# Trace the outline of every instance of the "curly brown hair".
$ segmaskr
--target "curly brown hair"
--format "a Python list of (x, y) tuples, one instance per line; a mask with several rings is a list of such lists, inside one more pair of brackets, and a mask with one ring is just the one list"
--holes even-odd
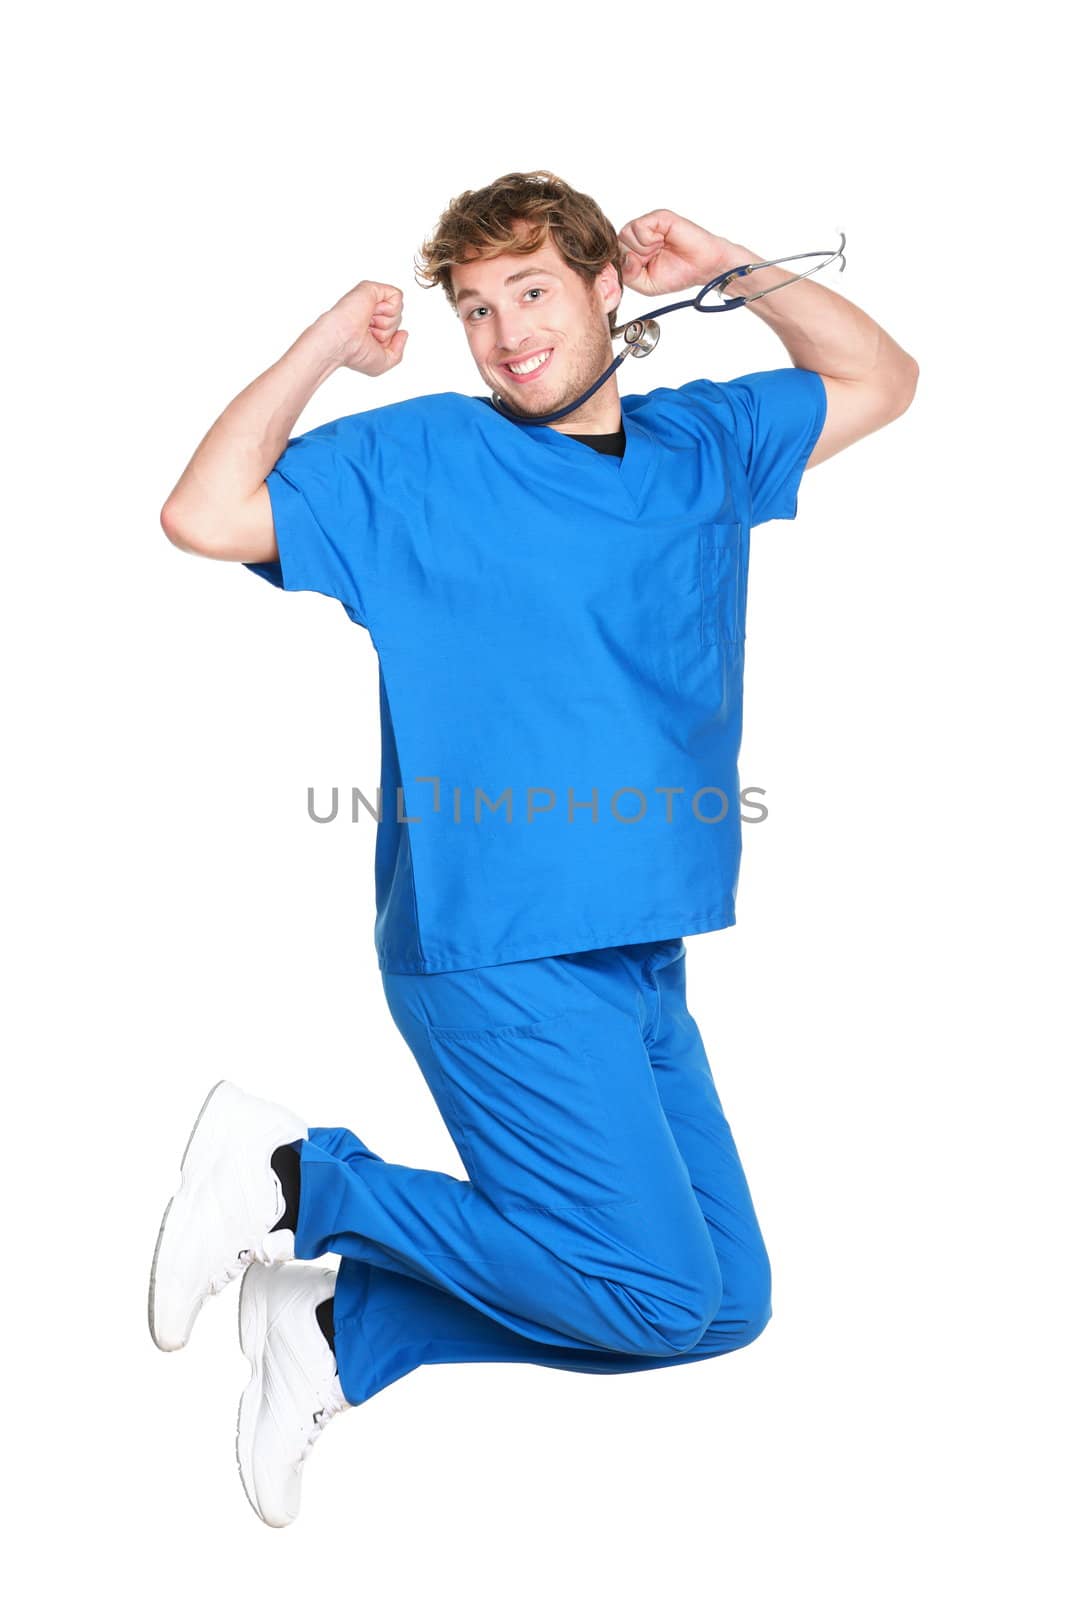
[[(624, 250), (612, 225), (596, 202), (548, 171), (510, 172), (478, 190), (468, 190), (452, 200), (415, 259), (415, 277), (422, 287), (442, 286), (453, 310), (457, 310), (452, 284), (451, 267), (468, 261), (494, 258), (504, 253), (530, 254), (542, 247), (549, 233), (564, 260), (591, 283), (607, 263), (615, 265), (622, 287)], [(608, 312), (610, 336), (615, 337), (615, 309)], [(516, 223), (527, 225), (517, 231)]]

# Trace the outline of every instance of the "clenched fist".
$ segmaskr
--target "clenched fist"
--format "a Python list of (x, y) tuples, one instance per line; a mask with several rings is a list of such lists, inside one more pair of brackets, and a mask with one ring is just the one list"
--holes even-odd
[(696, 223), (666, 209), (659, 209), (629, 221), (617, 234), (624, 251), (623, 274), (625, 287), (646, 295), (657, 295), (701, 286), (744, 257), (737, 247), (721, 236), (716, 236)]
[(403, 292), (395, 286), (364, 279), (341, 298), (319, 321), (329, 328), (337, 342), (340, 364), (368, 376), (378, 376), (394, 367), (402, 358), (408, 336), (407, 330), (400, 330), (403, 307)]

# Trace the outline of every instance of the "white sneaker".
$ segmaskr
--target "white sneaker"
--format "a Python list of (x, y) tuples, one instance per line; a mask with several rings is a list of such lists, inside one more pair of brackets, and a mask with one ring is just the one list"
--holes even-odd
[(264, 1522), (273, 1527), (287, 1526), (299, 1513), (302, 1462), (328, 1420), (350, 1406), (341, 1389), (335, 1358), (316, 1318), (316, 1306), (333, 1295), (337, 1275), (332, 1269), (301, 1265), (268, 1267), (253, 1263), (243, 1277), (239, 1303), (240, 1346), (252, 1366), (252, 1377), (243, 1392), (238, 1413), (237, 1458), (242, 1482), (251, 1505)]
[(223, 1079), (210, 1092), (194, 1124), (181, 1164), (181, 1181), (164, 1212), (153, 1259), (149, 1290), (149, 1325), (153, 1340), (162, 1351), (176, 1351), (185, 1345), (203, 1300), (225, 1287), (254, 1260), (273, 1263), (294, 1259), (294, 1230), (270, 1231), (285, 1213), (282, 1187), (269, 1161), (276, 1147), (307, 1137), (308, 1126), (287, 1109), (250, 1095)]

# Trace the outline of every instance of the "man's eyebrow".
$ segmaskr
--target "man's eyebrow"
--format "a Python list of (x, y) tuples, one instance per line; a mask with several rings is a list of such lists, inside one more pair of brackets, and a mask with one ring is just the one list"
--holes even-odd
[[(509, 286), (522, 279), (534, 275), (550, 276), (560, 282), (558, 275), (545, 267), (538, 266), (523, 269), (511, 275), (504, 280), (505, 287)], [(467, 299), (472, 298), (480, 299), (484, 297), (476, 289), (469, 288), (459, 291), (456, 297), (457, 305)]]

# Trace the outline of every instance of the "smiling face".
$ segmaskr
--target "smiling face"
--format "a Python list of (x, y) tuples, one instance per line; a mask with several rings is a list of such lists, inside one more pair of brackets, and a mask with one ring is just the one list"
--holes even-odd
[[(457, 312), (482, 379), (513, 410), (532, 418), (555, 411), (577, 398), (600, 377), (614, 358), (608, 328), (608, 314), (622, 298), (616, 268), (607, 264), (592, 282), (564, 261), (549, 231), (543, 245), (533, 254), (511, 253), (452, 266), (451, 277)], [(615, 432), (622, 424), (615, 374), (587, 402), (560, 421), (561, 432)]]

